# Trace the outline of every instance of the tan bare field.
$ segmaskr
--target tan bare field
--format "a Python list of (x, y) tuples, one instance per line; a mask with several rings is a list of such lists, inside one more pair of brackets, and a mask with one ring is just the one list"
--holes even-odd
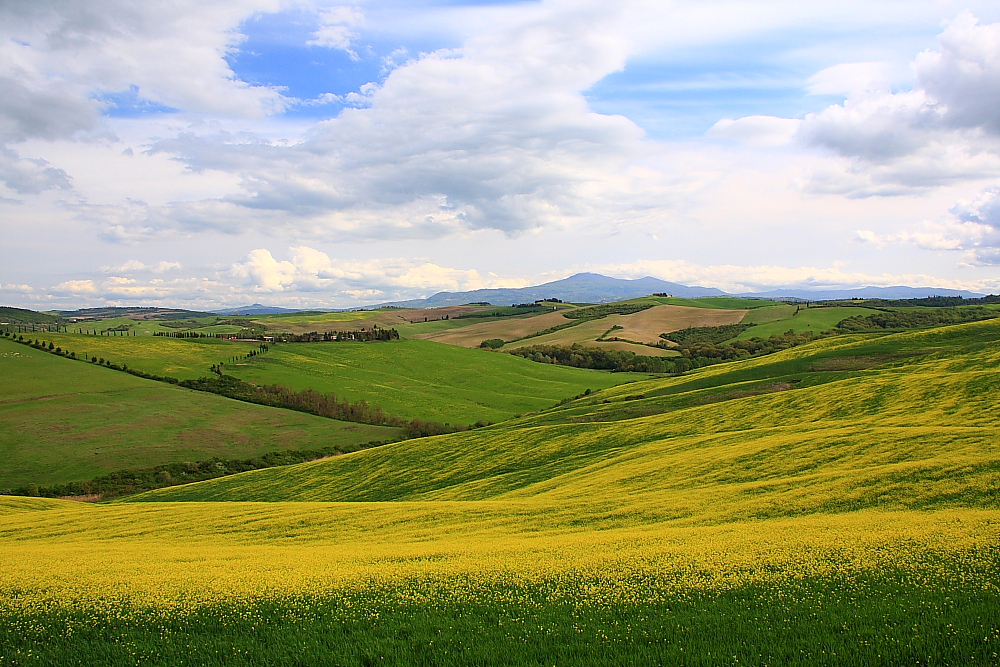
[(525, 336), (562, 324), (571, 323), (559, 311), (531, 317), (506, 318), (501, 320), (475, 323), (457, 329), (414, 335), (413, 337), (464, 347), (476, 348), (484, 339), (499, 338), (505, 340), (511, 340)]
[[(655, 343), (660, 340), (659, 334), (694, 326), (715, 326), (739, 322), (748, 311), (698, 308), (672, 305), (661, 305), (630, 315), (614, 315), (580, 324), (553, 333), (518, 341), (509, 346), (513, 348), (534, 345), (571, 345), (576, 343), (613, 349), (627, 349), (638, 354), (651, 355), (660, 354), (664, 351), (626, 342)], [(478, 347), (483, 340), (495, 338), (511, 341), (552, 327), (572, 322), (559, 312), (537, 316), (476, 323), (460, 328), (414, 335), (413, 337), (465, 347)], [(626, 340), (600, 342), (596, 340), (615, 325), (623, 327), (609, 335)]]
[(705, 327), (739, 323), (747, 313), (747, 310), (728, 310), (700, 308), (672, 305), (660, 305), (631, 315), (623, 316), (618, 320), (607, 325), (606, 330), (614, 324), (625, 327), (610, 335), (643, 343), (657, 343), (660, 339), (659, 334), (672, 332), (690, 327)]
[[(622, 321), (627, 316), (613, 315), (602, 319), (583, 323), (560, 331), (511, 343), (504, 349), (513, 349), (538, 345), (551, 345), (568, 346), (579, 344), (588, 347), (594, 347), (630, 351), (642, 356), (663, 356), (677, 354), (671, 350), (632, 343), (625, 341), (598, 341), (597, 339), (614, 325)], [(618, 330), (613, 334), (620, 334), (622, 330)]]
[[(579, 344), (588, 347), (600, 347), (606, 349), (612, 349), (630, 351), (639, 355), (650, 356), (663, 356), (677, 354), (671, 350), (622, 341), (600, 341), (596, 340), (614, 325), (619, 324), (629, 316), (612, 315), (602, 319), (587, 322), (556, 332), (511, 343), (506, 349), (513, 349), (538, 345), (551, 345), (570, 346), (574, 344)], [(614, 335), (620, 334), (622, 330), (615, 330)]]

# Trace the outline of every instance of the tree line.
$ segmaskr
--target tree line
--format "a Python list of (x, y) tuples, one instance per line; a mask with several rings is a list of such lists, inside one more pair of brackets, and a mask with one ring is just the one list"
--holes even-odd
[(348, 341), (363, 342), (389, 341), (401, 339), (398, 332), (394, 327), (389, 329), (374, 327), (370, 330), (344, 331), (312, 332), (300, 334), (283, 333), (274, 337), (282, 342), (344, 342)]
[(925, 309), (913, 311), (883, 311), (864, 316), (852, 316), (841, 321), (835, 326), (838, 332), (848, 332), (883, 329), (905, 329), (948, 325), (996, 318), (1000, 313), (981, 306), (972, 307)]

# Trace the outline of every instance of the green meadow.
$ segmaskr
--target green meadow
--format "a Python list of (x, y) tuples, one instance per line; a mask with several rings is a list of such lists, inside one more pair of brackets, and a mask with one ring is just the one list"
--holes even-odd
[(348, 451), (371, 441), (399, 438), (400, 430), (331, 420), (301, 413), (253, 405), (137, 377), (80, 361), (69, 360), (0, 338), (0, 431), (0, 489), (32, 483), (44, 485), (87, 480), (114, 470), (150, 467), (171, 462), (200, 461), (212, 458), (247, 458), (272, 451), (337, 447)]
[(220, 363), (235, 363), (235, 358), (242, 357), (259, 348), (260, 342), (241, 342), (212, 338), (199, 338), (181, 339), (147, 335), (127, 336), (100, 336), (69, 333), (36, 333), (21, 335), (42, 341), (50, 341), (64, 350), (74, 352), (78, 358), (100, 358), (119, 365), (123, 364), (147, 373), (180, 379), (195, 379), (209, 375), (211, 366)]
[(760, 315), (782, 315), (781, 319), (768, 321), (764, 318), (759, 320), (753, 316), (756, 311), (751, 311), (743, 321), (749, 323), (762, 322), (740, 334), (736, 339), (747, 339), (755, 337), (767, 338), (772, 335), (779, 335), (790, 330), (800, 334), (807, 332), (820, 333), (833, 328), (843, 319), (854, 316), (866, 316), (876, 312), (871, 309), (859, 307), (804, 307), (795, 312), (795, 306), (781, 306), (775, 309), (765, 308), (760, 311)]
[(511, 355), (476, 349), (469, 349), (422, 340), (406, 339), (385, 343), (324, 343), (276, 345), (265, 355), (226, 367), (226, 373), (256, 384), (280, 384), (296, 389), (312, 388), (322, 392), (333, 392), (352, 401), (362, 400), (382, 406), (388, 413), (409, 419), (417, 418), (450, 423), (469, 424), (480, 420), (497, 422), (518, 415), (547, 408), (590, 389), (597, 390), (644, 378), (635, 374), (619, 374), (536, 363)]

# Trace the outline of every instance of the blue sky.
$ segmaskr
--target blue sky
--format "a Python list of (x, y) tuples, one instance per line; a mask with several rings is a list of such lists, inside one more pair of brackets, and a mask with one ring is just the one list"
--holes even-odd
[(586, 269), (624, 277), (652, 276), (732, 290), (906, 284), (1000, 292), (1000, 9), (992, 3), (912, 2), (596, 2), (557, 0), (518, 3), (398, 2), (323, 3), (317, 0), (96, 1), (72, 6), (44, 1), (0, 8), (0, 220), (10, 241), (0, 252), (0, 301), (25, 305), (181, 302), (206, 307), (262, 301), (295, 306), (348, 306), (459, 289), (535, 283)]

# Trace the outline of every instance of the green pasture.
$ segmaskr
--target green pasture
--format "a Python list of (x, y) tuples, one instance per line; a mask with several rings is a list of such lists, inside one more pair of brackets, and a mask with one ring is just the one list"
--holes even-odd
[(143, 336), (101, 336), (74, 334), (38, 333), (30, 335), (34, 339), (49, 341), (67, 351), (75, 352), (78, 357), (97, 357), (153, 374), (181, 379), (195, 379), (210, 375), (210, 366), (222, 362), (228, 364), (258, 348), (261, 343), (253, 342), (239, 342), (213, 338), (182, 339), (165, 337)]
[(141, 468), (172, 462), (200, 461), (212, 458), (247, 458), (268, 452), (289, 449), (317, 449), (328, 446), (351, 450), (366, 442), (398, 438), (399, 430), (336, 421), (295, 412), (253, 405), (135, 377), (129, 374), (57, 356), (5, 340), (0, 341), (0, 440), (0, 489), (33, 483), (44, 485), (87, 480), (114, 470)]
[(275, 345), (267, 355), (226, 366), (226, 373), (256, 384), (281, 384), (296, 389), (312, 388), (324, 392), (333, 392), (352, 401), (362, 400), (382, 406), (388, 413), (410, 419), (415, 418), (452, 423), (467, 424), (481, 420), (497, 422), (524, 413), (543, 409), (590, 389), (595, 390), (628, 382), (646, 376), (612, 373), (537, 363), (509, 355), (412, 339), (383, 343), (308, 343)]
[(734, 310), (765, 308), (775, 306), (776, 302), (767, 300), (749, 299), (737, 297), (713, 297), (693, 298), (689, 299), (676, 297), (654, 297), (650, 296), (627, 300), (628, 303), (652, 303), (656, 305), (674, 305), (703, 308)]
[(397, 311), (389, 310), (360, 310), (356, 311), (330, 312), (310, 312), (288, 313), (249, 316), (245, 318), (263, 323), (271, 329), (280, 330), (282, 325), (305, 324), (313, 324), (320, 326), (326, 323), (337, 323), (348, 322), (361, 319), (368, 319), (381, 313), (392, 313)]
[(761, 324), (773, 322), (790, 318), (794, 316), (798, 306), (791, 304), (776, 304), (753, 309), (748, 312), (741, 321), (741, 323), (751, 324)]
[[(876, 312), (871, 309), (858, 307), (807, 308), (803, 307), (796, 313), (793, 306), (791, 311), (785, 310), (780, 312), (790, 312), (792, 316), (774, 321), (767, 321), (750, 328), (737, 336), (736, 340), (757, 337), (766, 338), (772, 335), (779, 335), (789, 330), (799, 333), (810, 331), (817, 334), (832, 328), (843, 319), (854, 316), (866, 316)], [(748, 315), (754, 314), (752, 310)]]
[(403, 338), (411, 337), (417, 334), (430, 333), (460, 328), (486, 322), (490, 322), (511, 319), (509, 318), (493, 317), (491, 318), (467, 318), (461, 319), (457, 318), (444, 320), (444, 319), (433, 320), (426, 322), (419, 322), (393, 325)]
[[(111, 329), (123, 326), (129, 327), (128, 336), (149, 336), (155, 333), (176, 333), (188, 331), (197, 331), (206, 335), (223, 334), (237, 334), (243, 330), (241, 326), (226, 324), (216, 324), (216, 322), (228, 320), (232, 318), (211, 316), (206, 317), (167, 321), (151, 320), (135, 320), (123, 317), (109, 319), (91, 322), (79, 322), (67, 325), (68, 332), (83, 333), (87, 335), (98, 335)], [(182, 323), (186, 326), (176, 326)], [(105, 333), (105, 336), (113, 334)]]

